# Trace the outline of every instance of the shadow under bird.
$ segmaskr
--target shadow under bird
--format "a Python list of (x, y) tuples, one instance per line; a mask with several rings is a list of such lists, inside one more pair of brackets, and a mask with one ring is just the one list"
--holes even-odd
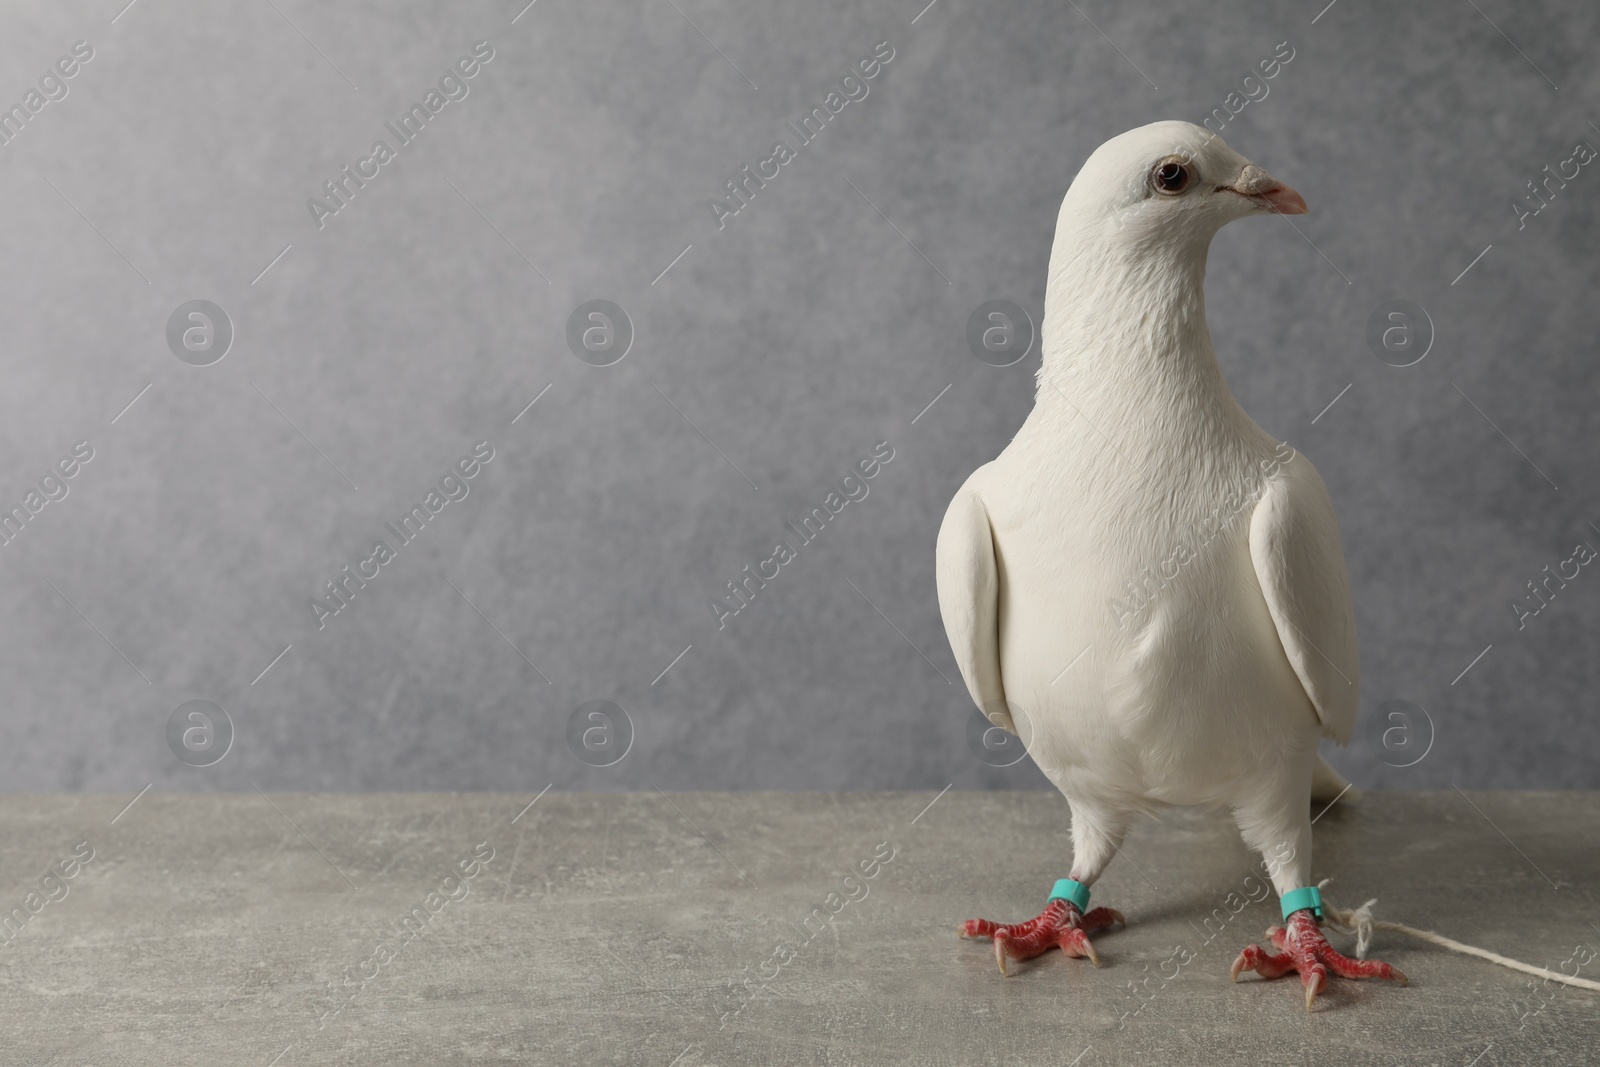
[(1099, 960), (1088, 934), (1126, 920), (1114, 908), (1088, 908), (1089, 890), (1118, 851), (1133, 816), (1176, 804), (1231, 809), (1247, 845), (1261, 852), (1280, 898), (1285, 925), (1270, 932), (1277, 953), (1248, 945), (1232, 966), (1271, 978), (1298, 971), (1308, 1010), (1330, 977), (1407, 979), (1387, 963), (1346, 958), (1330, 946), (1321, 929), (1322, 901), (1312, 878), (1311, 800), (1334, 798), (1347, 784), (1317, 756), (1320, 738), (1348, 742), (1358, 714), (1358, 647), (1349, 584), (1331, 499), (1312, 464), (1258, 427), (1224, 382), (1207, 327), (1203, 287), (1209, 245), (1221, 226), (1239, 218), (1306, 212), (1304, 199), (1201, 126), (1161, 121), (1112, 138), (1090, 155), (1062, 202), (1050, 261), (1035, 407), (1005, 451), (970, 475), (948, 508), (937, 541), (938, 598), (947, 635), (972, 698), (992, 722), (1021, 736), (1031, 757), (1067, 799), (1072, 815), (1073, 861), (1068, 878), (1057, 881), (1042, 915), (1017, 925), (970, 919), (961, 935), (992, 940), (999, 968), (1058, 946), (1068, 955)]

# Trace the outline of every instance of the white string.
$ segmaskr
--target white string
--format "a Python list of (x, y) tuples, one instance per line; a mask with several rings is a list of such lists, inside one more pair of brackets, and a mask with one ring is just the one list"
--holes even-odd
[[(1339, 909), (1324, 899), (1323, 907), (1327, 924), (1342, 932), (1353, 932), (1357, 935), (1356, 957), (1363, 960), (1371, 943), (1374, 929), (1396, 932), (1537, 977), (1585, 989), (1600, 991), (1600, 982), (1555, 972), (1518, 961), (1488, 950), (1465, 944), (1430, 931), (1413, 928), (1399, 923), (1373, 919), (1372, 908), (1376, 901), (1375, 897), (1354, 910)], [(1319, 889), (1327, 886), (1332, 879), (1325, 879), (1319, 885)]]

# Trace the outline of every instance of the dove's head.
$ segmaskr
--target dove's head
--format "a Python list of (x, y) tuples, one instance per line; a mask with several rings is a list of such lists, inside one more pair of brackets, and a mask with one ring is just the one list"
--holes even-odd
[(1137, 128), (1106, 141), (1090, 156), (1075, 179), (1063, 203), (1060, 221), (1080, 239), (1101, 237), (1111, 244), (1134, 249), (1204, 249), (1220, 227), (1233, 220), (1255, 215), (1306, 213), (1302, 196), (1230, 148), (1219, 136), (1200, 126), (1180, 121), (1163, 121)]

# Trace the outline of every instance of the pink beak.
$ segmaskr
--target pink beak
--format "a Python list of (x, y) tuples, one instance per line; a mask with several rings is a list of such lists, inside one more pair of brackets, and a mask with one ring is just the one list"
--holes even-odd
[(1272, 211), (1286, 215), (1307, 213), (1308, 209), (1304, 199), (1297, 191), (1279, 181), (1257, 166), (1250, 164), (1245, 166), (1237, 182), (1225, 189), (1262, 202)]

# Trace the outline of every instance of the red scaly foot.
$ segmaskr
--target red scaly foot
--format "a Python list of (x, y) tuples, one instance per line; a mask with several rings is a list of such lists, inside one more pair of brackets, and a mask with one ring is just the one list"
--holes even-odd
[(1037, 956), (1057, 945), (1067, 956), (1090, 959), (1098, 968), (1098, 955), (1087, 935), (1117, 923), (1126, 928), (1126, 918), (1113, 908), (1097, 907), (1083, 915), (1073, 903), (1064, 899), (1052, 899), (1040, 915), (1021, 924), (1005, 925), (982, 919), (967, 920), (957, 931), (962, 938), (992, 938), (997, 965), (1002, 975), (1006, 975), (1006, 958), (1027, 959)]
[(1288, 928), (1274, 927), (1268, 932), (1273, 944), (1284, 951), (1273, 955), (1255, 945), (1246, 946), (1232, 965), (1231, 976), (1235, 982), (1242, 971), (1249, 969), (1268, 979), (1280, 977), (1293, 970), (1299, 973), (1304, 987), (1306, 1009), (1311, 1010), (1314, 1000), (1323, 989), (1330, 971), (1336, 976), (1353, 979), (1378, 978), (1409, 984), (1404, 973), (1388, 964), (1379, 961), (1350, 959), (1333, 949), (1322, 933), (1312, 912), (1308, 909), (1292, 913), (1287, 920)]

